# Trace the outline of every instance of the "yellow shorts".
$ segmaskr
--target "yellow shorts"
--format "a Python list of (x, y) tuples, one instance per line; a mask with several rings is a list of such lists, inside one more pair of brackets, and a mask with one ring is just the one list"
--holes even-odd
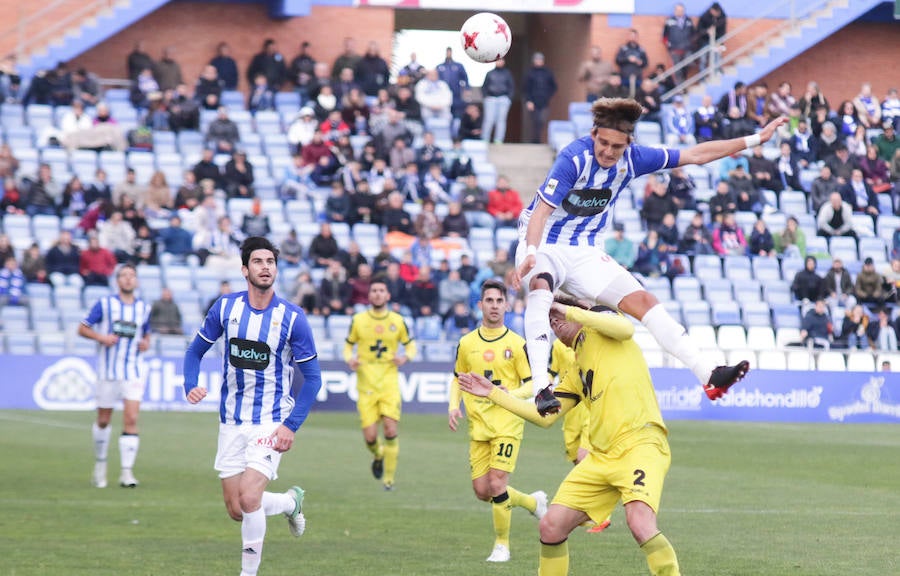
[(360, 418), (361, 427), (365, 428), (379, 422), (383, 416), (399, 421), (401, 414), (401, 398), (398, 386), (390, 386), (385, 389), (360, 392), (357, 402), (357, 407)]
[(665, 433), (658, 428), (654, 427), (642, 431), (630, 440), (631, 448), (613, 458), (606, 455), (592, 452), (570, 472), (559, 487), (553, 503), (584, 512), (595, 522), (600, 523), (609, 516), (620, 499), (625, 503), (637, 500), (646, 503), (657, 513), (666, 474), (670, 466), (671, 456)]
[(510, 437), (498, 437), (487, 441), (470, 441), (470, 448), (469, 453), (470, 457), (471, 479), (475, 479), (486, 475), (490, 469), (494, 469), (512, 473), (515, 469), (521, 443), (521, 439)]
[(567, 460), (574, 463), (577, 459), (578, 448), (583, 448), (590, 451), (589, 432), (590, 425), (589, 414), (586, 405), (582, 402), (577, 405), (564, 416), (563, 433)]

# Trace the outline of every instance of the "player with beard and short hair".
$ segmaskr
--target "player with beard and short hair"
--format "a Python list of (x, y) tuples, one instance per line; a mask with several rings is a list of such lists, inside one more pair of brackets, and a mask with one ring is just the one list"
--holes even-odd
[[(208, 390), (197, 385), (202, 356), (221, 336), (226, 338), (226, 346), (221, 400), (219, 409), (220, 423), (215, 468), (219, 473), (226, 507), (231, 518), (241, 523), (242, 547), (242, 576), (254, 576), (259, 568), (266, 529), (266, 516), (284, 514), (293, 536), (303, 535), (306, 521), (301, 509), (304, 491), (296, 485), (284, 493), (267, 492), (265, 487), (276, 478), (282, 454), (293, 447), (296, 432), (305, 420), (321, 386), (321, 372), (311, 329), (301, 308), (275, 294), (278, 250), (267, 238), (249, 237), (241, 245), (242, 273), (247, 281), (247, 291), (222, 295), (211, 307), (202, 326), (186, 352), (184, 362), (184, 390), (189, 403), (196, 404), (206, 396)], [(295, 366), (303, 374), (303, 382), (296, 391), (292, 388)]]
[(714, 367), (708, 355), (704, 355), (682, 326), (668, 312), (629, 272), (604, 252), (598, 240), (611, 221), (611, 209), (630, 182), (641, 175), (688, 164), (704, 164), (770, 140), (787, 118), (776, 119), (752, 136), (703, 143), (684, 149), (652, 148), (633, 144), (633, 131), (642, 113), (642, 105), (628, 98), (601, 98), (592, 103), (593, 125), (589, 135), (575, 140), (559, 154), (545, 181), (519, 219), (519, 240), (514, 288), (523, 283), (529, 288), (524, 325), (537, 403), (543, 413), (559, 410), (559, 404), (550, 391), (547, 364), (551, 348), (549, 314), (554, 292), (560, 289), (580, 299), (615, 307), (641, 321), (666, 351), (676, 357), (696, 375), (710, 399), (716, 400), (747, 373), (750, 364), (744, 361), (735, 366)]
[[(416, 356), (416, 347), (403, 317), (387, 308), (391, 297), (385, 277), (379, 276), (372, 280), (368, 294), (370, 308), (353, 316), (342, 356), (352, 371), (356, 373), (358, 398), (357, 407), (364, 439), (369, 450), (373, 455), (371, 470), (374, 478), (382, 480), (385, 491), (393, 491), (399, 451), (398, 426), (401, 414), (401, 400), (398, 368)], [(384, 443), (379, 442), (378, 427), (380, 421), (383, 429)], [(404, 348), (403, 355), (398, 352), (400, 343)]]

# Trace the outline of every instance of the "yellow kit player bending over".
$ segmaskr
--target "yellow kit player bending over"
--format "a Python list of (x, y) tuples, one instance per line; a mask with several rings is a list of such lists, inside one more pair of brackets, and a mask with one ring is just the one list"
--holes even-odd
[[(368, 448), (373, 453), (372, 474), (377, 479), (382, 479), (385, 490), (393, 490), (399, 450), (398, 435), (398, 424), (401, 414), (401, 400), (398, 368), (416, 356), (416, 347), (402, 316), (388, 309), (390, 295), (384, 278), (374, 278), (370, 285), (368, 297), (371, 308), (353, 316), (343, 355), (351, 370), (357, 373), (358, 409), (364, 438)], [(379, 442), (378, 431), (379, 421), (383, 427), (384, 443)], [(400, 343), (404, 348), (404, 354), (399, 353)]]
[[(473, 491), (480, 500), (492, 502), (495, 543), (487, 562), (507, 562), (510, 558), (509, 539), (512, 507), (520, 506), (540, 519), (547, 510), (547, 495), (542, 491), (525, 494), (508, 485), (509, 475), (514, 471), (522, 440), (524, 420), (494, 404), (490, 400), (467, 394), (461, 394), (469, 420), (470, 462)], [(528, 398), (532, 396), (531, 375), (523, 338), (506, 327), (503, 322), (507, 306), (507, 291), (505, 285), (495, 280), (486, 280), (482, 286), (479, 306), (483, 314), (481, 326), (460, 338), (455, 367), (455, 375), (474, 371), (484, 376), (493, 386), (502, 387), (515, 397)], [(460, 391), (455, 377), (449, 393), (449, 428), (456, 432), (462, 414), (460, 407)]]
[[(570, 370), (553, 392), (561, 402), (561, 414), (579, 403), (587, 404), (590, 414), (590, 452), (565, 478), (540, 526), (541, 550), (539, 574), (543, 576), (560, 576), (568, 573), (567, 535), (586, 520), (603, 521), (621, 499), (624, 504), (627, 525), (646, 556), (651, 573), (656, 576), (676, 576), (680, 573), (674, 549), (657, 527), (657, 512), (670, 458), (666, 427), (661, 416), (648, 369), (639, 347), (632, 339), (634, 329), (630, 321), (618, 314), (590, 312), (556, 303), (551, 307), (551, 327), (559, 339), (575, 350), (577, 370)], [(468, 392), (482, 396), (542, 427), (549, 427), (559, 414), (542, 417), (532, 403), (517, 399), (490, 384), (481, 374), (472, 373), (459, 375), (460, 388)]]

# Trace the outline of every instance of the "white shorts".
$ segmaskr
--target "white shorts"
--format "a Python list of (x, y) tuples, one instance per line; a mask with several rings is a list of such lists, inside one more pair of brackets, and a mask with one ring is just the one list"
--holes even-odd
[(140, 402), (143, 399), (146, 383), (145, 379), (133, 380), (107, 380), (101, 379), (97, 381), (95, 392), (96, 404), (98, 408), (114, 408), (121, 399)]
[(271, 423), (258, 425), (248, 425), (220, 424), (217, 451), (214, 467), (219, 473), (220, 478), (228, 478), (244, 472), (248, 468), (252, 468), (263, 474), (271, 481), (277, 479), (277, 472), (282, 454), (274, 449), (268, 440), (281, 423)]
[[(536, 265), (522, 281), (526, 287), (531, 278), (542, 273), (549, 273), (555, 280), (554, 290), (559, 289), (577, 298), (616, 308), (624, 297), (643, 288), (632, 274), (597, 246), (575, 246), (556, 244), (541, 244), (536, 255)], [(516, 254), (516, 266), (520, 264), (526, 256), (526, 248), (524, 240), (520, 239)]]

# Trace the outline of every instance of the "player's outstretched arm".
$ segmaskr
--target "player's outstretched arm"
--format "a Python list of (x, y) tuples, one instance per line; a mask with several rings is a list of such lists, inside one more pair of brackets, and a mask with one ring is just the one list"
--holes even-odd
[(710, 141), (696, 145), (681, 151), (678, 165), (682, 166), (690, 164), (704, 164), (728, 156), (769, 141), (774, 135), (778, 127), (788, 122), (787, 117), (779, 117), (769, 123), (759, 132), (753, 135), (726, 140)]
[(547, 429), (560, 417), (573, 407), (576, 403), (570, 398), (560, 398), (562, 405), (559, 412), (542, 417), (537, 411), (536, 406), (531, 402), (513, 397), (508, 393), (495, 386), (482, 375), (474, 373), (459, 374), (459, 382), (461, 389), (474, 395), (488, 398), (497, 405), (525, 419), (534, 424)]
[(213, 343), (201, 337), (198, 333), (185, 352), (183, 368), (184, 376), (184, 388), (186, 397), (192, 404), (196, 404), (206, 396), (207, 390), (198, 387), (198, 379), (200, 368), (200, 362), (203, 356), (209, 349)]
[(565, 315), (566, 319), (596, 331), (603, 335), (616, 340), (623, 341), (632, 337), (634, 333), (634, 326), (631, 321), (622, 315), (610, 312), (594, 312), (582, 309), (575, 306), (566, 306)]

